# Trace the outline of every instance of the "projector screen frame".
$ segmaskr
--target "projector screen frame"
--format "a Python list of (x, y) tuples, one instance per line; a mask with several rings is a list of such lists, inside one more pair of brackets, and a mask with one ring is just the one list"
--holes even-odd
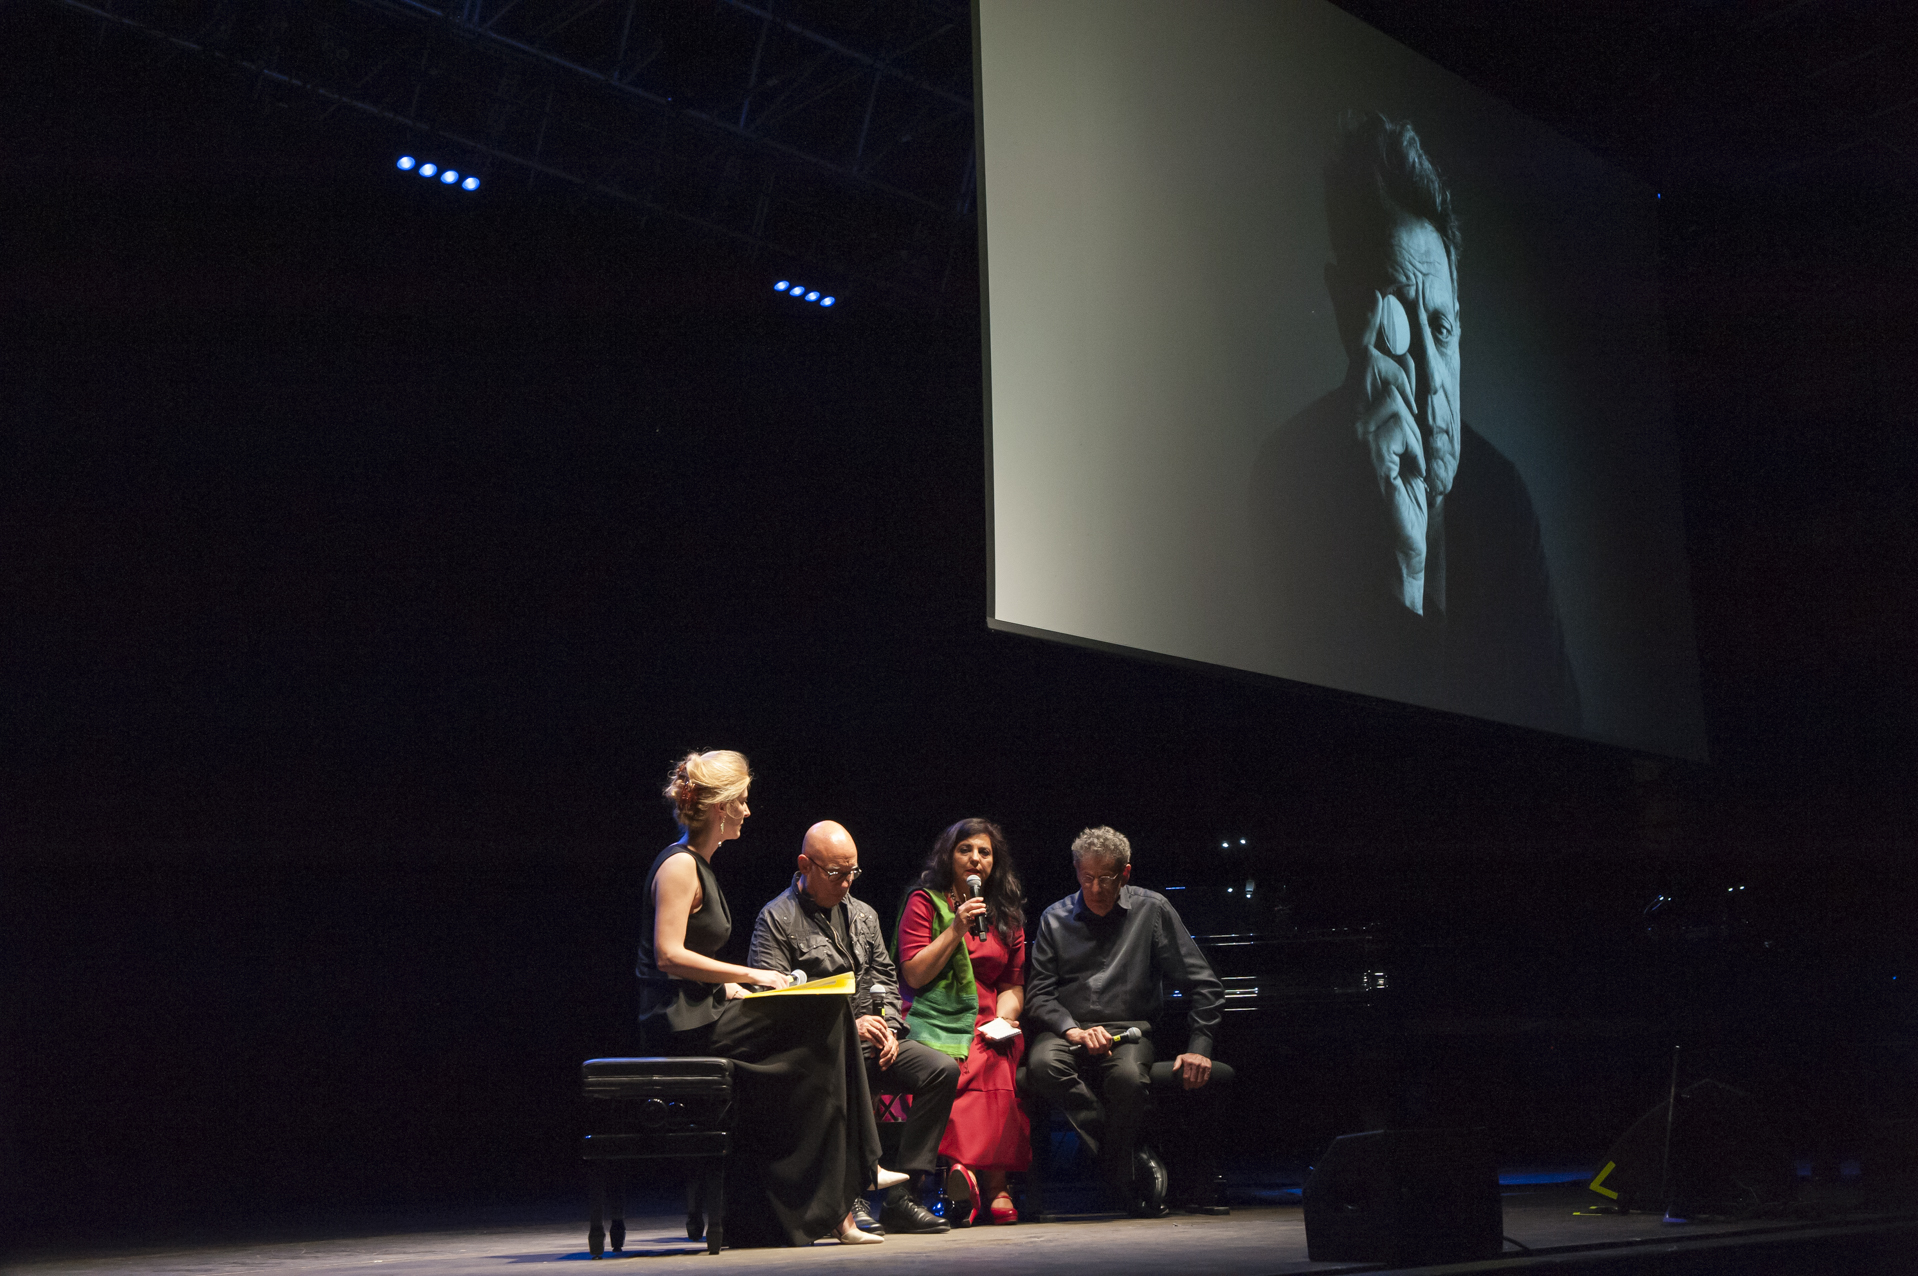
[[(1205, 673), (1269, 689), (1329, 695), (1352, 704), (1436, 712), (1441, 715), (1616, 747), (1632, 753), (1647, 753), (1702, 762), (1706, 759), (1706, 736), (1697, 678), (1696, 636), (1691, 623), (1691, 601), (1682, 534), (1673, 546), (1686, 582), (1680, 618), (1690, 677), (1688, 692), (1695, 709), (1688, 747), (1664, 747), (1647, 741), (1613, 738), (1588, 731), (1559, 731), (1443, 705), (1410, 700), (1357, 687), (1214, 660), (1010, 618), (1003, 614), (1003, 543), (998, 476), (997, 399), (995, 393), (993, 253), (989, 115), (994, 104), (986, 91), (988, 0), (973, 5), (975, 153), (974, 160), (981, 316), (983, 425), (985, 462), (987, 625), (992, 630)], [(1663, 347), (1662, 317), (1654, 310), (1646, 322), (1656, 327)], [(1666, 413), (1670, 412), (1669, 381), (1663, 383)], [(1473, 94), (1496, 101), (1459, 80)], [(1595, 165), (1604, 163), (1578, 147)], [(1577, 145), (1552, 133), (1566, 147)], [(1365, 25), (1341, 13), (1353, 25)], [(1676, 439), (1666, 440), (1674, 452)], [(1494, 103), (1509, 113), (1509, 105)]]

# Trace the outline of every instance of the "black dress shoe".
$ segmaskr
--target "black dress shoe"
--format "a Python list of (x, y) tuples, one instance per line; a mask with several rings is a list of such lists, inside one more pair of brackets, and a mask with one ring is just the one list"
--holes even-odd
[(1179, 1207), (1186, 1214), (1213, 1216), (1229, 1216), (1231, 1212), (1229, 1206), (1215, 1202), (1206, 1204), (1192, 1203), (1185, 1204)]
[(1141, 1148), (1135, 1153), (1133, 1178), (1127, 1211), (1135, 1217), (1148, 1218), (1164, 1217), (1170, 1212), (1166, 1199), (1169, 1178), (1166, 1168), (1155, 1152), (1147, 1148)]
[(896, 1200), (890, 1198), (882, 1209), (880, 1220), (889, 1232), (906, 1235), (933, 1234), (947, 1233), (950, 1229), (947, 1221), (933, 1214), (918, 1201), (908, 1195)]
[(855, 1197), (852, 1208), (852, 1213), (855, 1225), (859, 1230), (883, 1237), (887, 1230), (872, 1216), (864, 1197)]

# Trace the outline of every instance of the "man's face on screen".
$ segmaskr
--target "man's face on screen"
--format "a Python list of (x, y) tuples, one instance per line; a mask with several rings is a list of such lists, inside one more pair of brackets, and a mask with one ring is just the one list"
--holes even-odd
[(1412, 364), (1416, 413), (1424, 451), (1428, 490), (1435, 497), (1448, 493), (1456, 476), (1460, 442), (1460, 399), (1459, 310), (1453, 270), (1442, 239), (1430, 222), (1402, 214), (1392, 226), (1382, 259), (1376, 291), (1399, 299), (1410, 322), (1410, 347), (1404, 359)]

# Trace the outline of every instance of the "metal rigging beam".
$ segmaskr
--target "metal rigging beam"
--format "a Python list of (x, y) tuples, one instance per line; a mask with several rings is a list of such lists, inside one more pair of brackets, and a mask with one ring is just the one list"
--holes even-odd
[[(413, 134), (439, 138), (464, 152), (468, 169), (496, 163), (662, 215), (736, 243), (864, 283), (906, 305), (941, 305), (955, 252), (971, 246), (971, 104), (895, 64), (915, 60), (947, 72), (970, 66), (969, 48), (948, 39), (948, 15), (912, 0), (882, 10), (884, 31), (867, 30), (888, 53), (874, 56), (750, 4), (681, 5), (669, 13), (628, 0), (584, 0), (547, 8), (517, 0), (457, 0), (442, 9), (414, 0), (286, 0), (265, 15), (247, 5), (220, 2), (194, 13), (111, 0), (53, 0), (60, 7), (193, 53), (239, 73), (258, 89), (288, 89), (316, 103), (321, 119), (344, 110)], [(727, 13), (755, 20), (745, 31)]]

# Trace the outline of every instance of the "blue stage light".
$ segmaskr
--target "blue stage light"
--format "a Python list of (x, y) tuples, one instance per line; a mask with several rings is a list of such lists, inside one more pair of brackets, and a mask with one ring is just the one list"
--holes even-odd
[(449, 168), (443, 171), (439, 179), (444, 183), (450, 185), (457, 183), (460, 175), (457, 171)]
[(397, 166), (400, 170), (405, 171), (413, 169), (416, 165), (416, 161), (414, 157), (410, 155), (402, 155), (397, 161)]
[(821, 299), (819, 304), (823, 307), (830, 307), (834, 305), (836, 301), (835, 297), (829, 295)]
[(438, 169), (436, 165), (430, 162), (426, 162), (421, 164), (418, 169), (419, 174), (425, 177), (432, 177), (437, 173)]
[(789, 281), (782, 280), (775, 283), (774, 287), (777, 292), (786, 292), (790, 286)]
[(818, 300), (821, 294), (816, 290), (806, 292), (805, 300), (810, 302)]
[(477, 177), (469, 176), (461, 183), (461, 188), (469, 192), (478, 190), (481, 183)]

